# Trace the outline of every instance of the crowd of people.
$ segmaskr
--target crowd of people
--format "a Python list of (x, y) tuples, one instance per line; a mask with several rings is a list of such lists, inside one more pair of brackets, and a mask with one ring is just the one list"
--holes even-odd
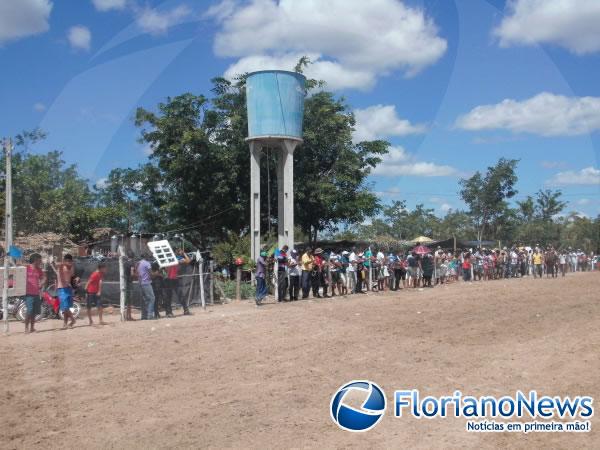
[(362, 294), (369, 290), (380, 291), (427, 287), (460, 281), (482, 281), (531, 276), (535, 278), (556, 278), (570, 272), (593, 270), (596, 259), (593, 253), (587, 254), (579, 249), (566, 248), (558, 250), (550, 246), (544, 249), (538, 244), (533, 247), (517, 245), (500, 249), (478, 248), (449, 251), (438, 246), (435, 250), (419, 245), (408, 251), (386, 252), (382, 250), (373, 252), (370, 247), (365, 249), (333, 249), (326, 252), (320, 248), (307, 248), (300, 254), (296, 249), (290, 250), (286, 245), (269, 255), (263, 251), (257, 259), (255, 276), (257, 283), (256, 302), (259, 306), (268, 294), (268, 276), (271, 266), (278, 301), (291, 301), (308, 298), (311, 293), (314, 298), (353, 294)]
[[(359, 250), (355, 248), (328, 250), (306, 248), (300, 253), (285, 246), (269, 255), (262, 251), (256, 262), (256, 302), (259, 306), (268, 294), (268, 280), (272, 275), (277, 301), (294, 301), (311, 296), (315, 298), (365, 293), (370, 290), (379, 291), (432, 287), (461, 280), (465, 282), (494, 280), (530, 276), (534, 278), (556, 278), (569, 272), (586, 271), (598, 268), (597, 256), (575, 249), (561, 249), (519, 246), (499, 249), (478, 248), (449, 251), (438, 246), (435, 250), (419, 245), (412, 250), (391, 252), (373, 251), (369, 248)], [(138, 280), (142, 297), (141, 320), (159, 319), (161, 308), (167, 317), (173, 317), (172, 300), (183, 305), (184, 315), (191, 315), (188, 304), (180, 286), (179, 267), (191, 263), (189, 256), (181, 249), (176, 249), (178, 264), (162, 270), (148, 252), (136, 261), (130, 252), (124, 260), (124, 273), (127, 320), (132, 320), (132, 295), (133, 281)], [(75, 319), (71, 312), (74, 296), (80, 293), (85, 300), (89, 325), (93, 325), (93, 308), (97, 308), (99, 325), (103, 325), (102, 285), (108, 267), (101, 261), (84, 285), (76, 274), (72, 256), (67, 254), (59, 264), (49, 264), (56, 279), (56, 290), (64, 320), (64, 328), (74, 327)], [(26, 295), (27, 315), (25, 319), (25, 332), (35, 331), (35, 316), (40, 313), (42, 291), (48, 284), (46, 273), (42, 269), (42, 257), (34, 253), (29, 259), (26, 275)]]

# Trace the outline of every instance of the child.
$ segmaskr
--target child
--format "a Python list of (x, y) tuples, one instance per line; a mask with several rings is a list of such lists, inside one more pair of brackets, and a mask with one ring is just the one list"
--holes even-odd
[(60, 302), (60, 308), (63, 313), (64, 322), (63, 326), (63, 330), (74, 327), (76, 321), (71, 311), (73, 304), (73, 295), (72, 280), (74, 276), (74, 267), (72, 255), (66, 254), (63, 258), (63, 262), (57, 266), (53, 263), (50, 264), (56, 274), (57, 278), (56, 284), (58, 297)]
[(35, 316), (41, 313), (41, 306), (40, 289), (45, 285), (46, 277), (41, 267), (42, 261), (41, 255), (35, 253), (30, 256), (30, 263), (27, 267), (26, 278), (26, 294), (25, 299), (27, 307), (27, 312), (25, 320), (25, 333), (31, 332), (35, 332), (34, 324), (35, 324)]
[(90, 276), (86, 284), (86, 296), (88, 317), (90, 326), (93, 325), (92, 314), (92, 306), (96, 306), (98, 310), (99, 321), (100, 325), (107, 325), (103, 320), (103, 310), (101, 298), (102, 284), (103, 279), (106, 272), (106, 265), (103, 263), (99, 263), (96, 270)]

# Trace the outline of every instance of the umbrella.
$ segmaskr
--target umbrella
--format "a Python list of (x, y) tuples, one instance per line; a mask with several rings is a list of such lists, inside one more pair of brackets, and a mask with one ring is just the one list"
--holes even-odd
[(414, 247), (412, 251), (413, 252), (419, 255), (424, 255), (430, 253), (431, 253), (431, 249), (425, 246), (421, 245)]

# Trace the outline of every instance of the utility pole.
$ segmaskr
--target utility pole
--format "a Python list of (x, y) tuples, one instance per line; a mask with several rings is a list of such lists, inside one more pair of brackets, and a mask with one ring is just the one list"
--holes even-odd
[(4, 279), (2, 295), (4, 322), (4, 332), (8, 333), (9, 329), (8, 312), (8, 289), (9, 267), (10, 259), (8, 253), (12, 244), (12, 161), (12, 139), (4, 140), (4, 146), (6, 161), (6, 171), (5, 206), (5, 244), (4, 267)]

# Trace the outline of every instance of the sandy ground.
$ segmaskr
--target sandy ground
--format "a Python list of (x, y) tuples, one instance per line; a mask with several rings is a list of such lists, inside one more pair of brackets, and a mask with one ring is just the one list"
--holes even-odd
[[(148, 322), (118, 323), (116, 315), (109, 316), (110, 326), (88, 327), (84, 318), (73, 331), (59, 331), (60, 321), (45, 321), (37, 334), (23, 335), (21, 323), (13, 323), (10, 336), (0, 336), (0, 359), (4, 385), (0, 390), (1, 448), (380, 448), (542, 448), (600, 448), (599, 416), (592, 418), (592, 433), (466, 433), (464, 418), (425, 420), (393, 418), (390, 397), (394, 389), (413, 388), (435, 395), (448, 395), (458, 388), (465, 394), (514, 395), (515, 390), (534, 390), (547, 395), (592, 395), (600, 404), (600, 272), (541, 281), (528, 279), (452, 285), (433, 289), (369, 295), (256, 307), (248, 302), (213, 307), (192, 316)], [(388, 393), (388, 412), (381, 422), (367, 433), (349, 433), (336, 428), (329, 416), (330, 397), (340, 385), (353, 379), (371, 379)]]

